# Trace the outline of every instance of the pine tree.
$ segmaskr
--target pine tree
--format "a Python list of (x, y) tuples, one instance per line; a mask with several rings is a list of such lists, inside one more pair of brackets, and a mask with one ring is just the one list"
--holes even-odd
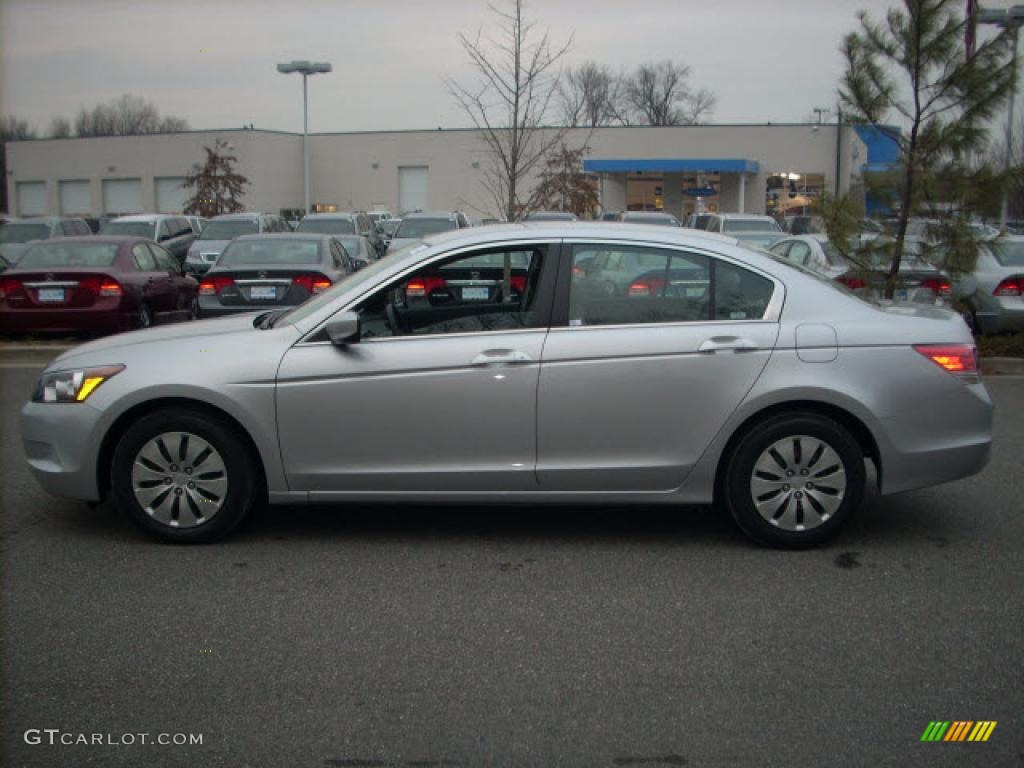
[(241, 201), (245, 188), (249, 183), (247, 178), (235, 171), (236, 156), (229, 154), (230, 148), (227, 142), (217, 138), (214, 148), (204, 147), (207, 157), (204, 165), (195, 164), (186, 176), (184, 186), (196, 190), (185, 207), (185, 213), (209, 218), (221, 214), (238, 212), (245, 209)]

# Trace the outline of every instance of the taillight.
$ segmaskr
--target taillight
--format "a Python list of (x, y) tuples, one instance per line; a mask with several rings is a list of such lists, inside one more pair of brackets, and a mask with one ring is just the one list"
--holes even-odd
[(299, 286), (311, 293), (319, 293), (330, 287), (332, 283), (326, 276), (315, 274), (313, 275), (301, 275), (293, 277), (292, 281), (293, 285)]
[(1024, 296), (1024, 277), (1020, 276), (1016, 276), (1007, 278), (1000, 282), (993, 293), (996, 296), (1008, 297), (1017, 296)]
[(938, 296), (949, 298), (952, 294), (951, 285), (948, 280), (941, 278), (928, 278), (922, 281), (922, 286), (932, 290)]
[(438, 288), (442, 288), (446, 286), (446, 282), (443, 278), (434, 276), (424, 276), (410, 280), (405, 286), (405, 295), (408, 297), (422, 297), (427, 296), (434, 290)]
[(866, 283), (863, 279), (856, 277), (846, 274), (848, 275), (842, 275), (837, 278), (837, 281), (841, 283), (851, 290), (856, 290), (866, 288)]
[(968, 344), (949, 345), (933, 344), (914, 345), (914, 349), (948, 372), (959, 375), (970, 380), (977, 380), (978, 368), (978, 359), (976, 346)]
[(92, 276), (81, 279), (78, 286), (90, 292), (94, 295), (102, 297), (122, 297), (124, 292), (121, 285), (115, 280), (108, 276)]
[(649, 278), (647, 279), (634, 281), (629, 287), (628, 291), (628, 295), (632, 297), (649, 296), (656, 295), (662, 291), (665, 285), (665, 280), (661, 278)]
[(512, 276), (510, 279), (511, 289), (519, 293), (524, 293), (526, 286), (526, 276)]
[(235, 282), (232, 277), (220, 275), (215, 275), (203, 279), (200, 284), (199, 289), (199, 294), (208, 296), (215, 295), (219, 295), (223, 289), (229, 286), (233, 286)]
[(572, 269), (572, 273), (574, 277), (585, 277), (585, 270), (581, 266), (577, 265), (573, 265)]
[(0, 300), (4, 299), (8, 296), (22, 289), (22, 286), (20, 281), (14, 278), (0, 278)]

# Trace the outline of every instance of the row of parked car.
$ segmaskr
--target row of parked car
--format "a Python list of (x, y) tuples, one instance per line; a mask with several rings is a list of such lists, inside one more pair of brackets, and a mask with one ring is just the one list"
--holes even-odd
[[(29, 225), (49, 227), (36, 244), (18, 243), (16, 268), (0, 279), (0, 330), (115, 331), (172, 319), (187, 319), (295, 305), (391, 252), (437, 233), (472, 226), (466, 214), (458, 211), (416, 211), (398, 219), (386, 211), (308, 214), (293, 228), (279, 215), (254, 212), (228, 214), (197, 222), (183, 216), (143, 215), (121, 217), (104, 223), (98, 235), (84, 234), (81, 219), (13, 221), (0, 228), (0, 234)], [(952, 277), (942, 269), (942, 247), (917, 235), (907, 238), (894, 300), (939, 306), (957, 304), (976, 333), (993, 333), (1024, 328), (1024, 237), (1011, 236), (994, 239), (983, 249), (973, 273)], [(882, 301), (886, 265), (882, 248), (872, 264), (853, 263), (822, 234), (787, 234), (773, 217), (748, 214), (702, 214), (689, 217), (685, 226), (723, 234), (838, 282), (864, 297)], [(603, 220), (677, 227), (684, 226), (672, 215), (651, 210), (604, 213)], [(601, 291), (629, 294), (635, 273), (624, 265), (622, 287), (607, 278), (619, 267), (603, 265)], [(574, 221), (573, 213), (545, 211), (528, 214), (527, 221)], [(817, 226), (811, 217), (791, 218), (784, 229), (803, 233)], [(861, 239), (886, 237), (868, 228)]]

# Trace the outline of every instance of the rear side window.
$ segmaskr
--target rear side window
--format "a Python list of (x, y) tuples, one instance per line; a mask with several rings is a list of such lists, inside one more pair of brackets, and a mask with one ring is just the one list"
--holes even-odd
[(132, 252), (134, 261), (139, 270), (147, 272), (152, 271), (156, 271), (156, 264), (153, 255), (145, 244), (139, 243), (133, 247)]
[(764, 316), (774, 290), (773, 282), (741, 267), (702, 255), (666, 249), (642, 248), (616, 244), (600, 245), (580, 245), (573, 246), (573, 261), (569, 303), (569, 326), (617, 325), (759, 319)]

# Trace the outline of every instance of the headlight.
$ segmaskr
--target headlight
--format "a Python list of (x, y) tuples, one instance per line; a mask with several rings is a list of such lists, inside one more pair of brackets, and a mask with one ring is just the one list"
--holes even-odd
[(62, 371), (42, 375), (32, 396), (32, 402), (59, 403), (68, 403), (83, 402), (105, 381), (124, 370), (124, 364), (100, 367)]

